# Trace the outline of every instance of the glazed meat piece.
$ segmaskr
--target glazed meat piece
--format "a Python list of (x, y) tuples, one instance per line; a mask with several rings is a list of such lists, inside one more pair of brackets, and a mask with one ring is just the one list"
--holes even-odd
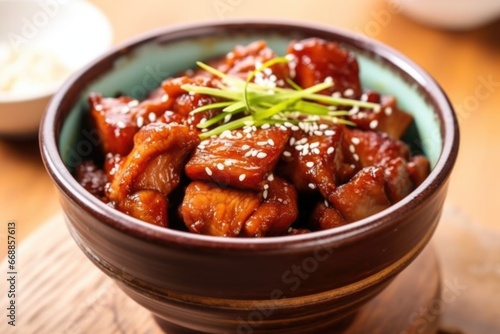
[(316, 38), (310, 38), (301, 41), (293, 42), (289, 45), (287, 52), (295, 57), (295, 75), (291, 78), (303, 88), (310, 87), (323, 82), (328, 78), (333, 79), (334, 86), (323, 93), (330, 95), (335, 92), (339, 92), (342, 96), (350, 98), (359, 98), (361, 94), (361, 85), (359, 79), (359, 69), (357, 61), (354, 54), (340, 47), (337, 43), (331, 42)]
[(129, 153), (133, 145), (133, 137), (141, 127), (155, 121), (159, 117), (164, 114), (168, 107), (164, 98), (158, 97), (140, 102), (129, 97), (124, 96), (117, 98), (104, 98), (98, 94), (91, 94), (89, 98), (89, 102), (91, 109), (91, 115), (96, 128), (99, 132), (103, 150), (106, 153), (125, 155)]
[(190, 179), (200, 181), (215, 182), (220, 185), (243, 189), (262, 190), (267, 178), (274, 168), (290, 135), (290, 131), (281, 129), (273, 126), (267, 129), (258, 128), (248, 128), (243, 130), (227, 131), (219, 136), (202, 141), (191, 158), (186, 165), (185, 171)]
[(430, 165), (429, 160), (424, 156), (418, 155), (413, 157), (408, 163), (407, 167), (409, 175), (413, 183), (415, 188), (421, 184), (430, 173)]
[(157, 190), (140, 190), (131, 195), (128, 195), (121, 203), (120, 207), (124, 213), (146, 222), (163, 227), (168, 227), (168, 217), (167, 212), (168, 206), (168, 202), (165, 196)]
[[(230, 52), (226, 56), (223, 62), (218, 66), (218, 70), (232, 76), (240, 77), (241, 79), (246, 80), (249, 74), (255, 70), (257, 64), (263, 64), (277, 56), (274, 51), (267, 46), (266, 42), (262, 41), (257, 41), (245, 46), (237, 46)], [(287, 64), (275, 64), (268, 69), (256, 75), (253, 81), (258, 83), (269, 84), (273, 81), (278, 86), (284, 86), (285, 82), (280, 82), (280, 79), (286, 79), (289, 75), (289, 70)]]
[(191, 232), (219, 236), (230, 236), (257, 237), (279, 235), (285, 233), (290, 226), (296, 219), (298, 214), (297, 203), (297, 194), (294, 188), (285, 181), (274, 176), (261, 193), (257, 192), (226, 187), (220, 187), (213, 183), (194, 181), (187, 187), (184, 199), (179, 210), (180, 215), (188, 228)]
[(374, 109), (364, 109), (355, 113), (349, 117), (349, 120), (355, 123), (358, 128), (364, 130), (372, 130), (386, 133), (390, 137), (394, 139), (398, 139), (402, 136), (413, 121), (413, 117), (409, 114), (399, 109), (395, 98), (391, 96), (382, 96), (382, 98), (377, 94), (371, 92), (363, 94), (368, 102), (380, 103), (380, 108)]
[(329, 229), (347, 224), (347, 223), (339, 212), (330, 204), (326, 201), (320, 201), (315, 207), (312, 213), (311, 218), (309, 224), (312, 230), (316, 231)]
[(162, 83), (162, 87), (167, 97), (169, 105), (167, 110), (176, 114), (181, 115), (185, 118), (187, 124), (195, 126), (200, 123), (202, 119), (209, 119), (221, 112), (218, 110), (207, 110), (207, 111), (195, 114), (190, 114), (190, 112), (197, 108), (220, 101), (213, 97), (201, 94), (191, 94), (181, 88), (181, 86), (187, 84), (206, 87), (216, 87), (217, 80), (211, 78), (199, 76), (195, 77), (181, 76), (183, 77), (171, 78), (167, 79)]
[(257, 237), (282, 235), (296, 219), (298, 215), (297, 198), (297, 193), (294, 187), (282, 179), (273, 176), (263, 191), (263, 202), (248, 219), (243, 226), (240, 236), (249, 237)]
[(325, 129), (319, 131), (320, 135), (309, 135), (302, 131), (301, 132), (295, 131), (289, 141), (282, 156), (283, 163), (280, 167), (286, 177), (292, 181), (297, 190), (303, 192), (320, 191), (325, 198), (333, 191), (339, 183), (338, 176), (343, 167), (343, 161), (342, 144), (344, 127), (324, 123)]
[(89, 160), (90, 161), (85, 161), (76, 168), (75, 173), (75, 177), (78, 182), (88, 191), (93, 195), (103, 200), (105, 199), (105, 187), (107, 180), (106, 173), (97, 166), (94, 162)]
[(377, 213), (389, 207), (391, 204), (385, 192), (385, 186), (384, 169), (380, 167), (375, 167), (366, 167), (361, 170), (354, 176), (352, 180), (345, 184), (338, 187), (328, 198), (329, 202), (333, 204), (338, 211), (347, 222), (353, 222)]
[(407, 161), (411, 155), (408, 147), (404, 142), (390, 138), (389, 136), (384, 133), (369, 131), (363, 131), (356, 129), (346, 129), (344, 132), (344, 155), (346, 160), (354, 164), (359, 168), (362, 168), (370, 166), (382, 166), (391, 160), (398, 158), (401, 158)]
[(123, 159), (115, 173), (109, 189), (109, 198), (120, 206), (127, 196), (141, 190), (156, 190), (166, 196), (179, 184), (181, 174), (186, 158), (199, 142), (198, 134), (186, 125), (155, 123), (151, 123), (140, 130), (134, 138), (134, 146), (132, 151)]
[(91, 94), (89, 98), (90, 110), (91, 116), (95, 126), (98, 131), (104, 153), (110, 152), (125, 155), (131, 151), (133, 144), (133, 137), (138, 130), (138, 127), (133, 114), (129, 112), (130, 108), (129, 103), (135, 104), (134, 100), (128, 97), (110, 98), (104, 98), (99, 94)]
[(406, 161), (401, 158), (397, 158), (392, 160), (391, 160), (386, 164), (384, 172), (386, 183), (386, 192), (388, 196), (392, 203), (396, 203), (408, 195), (414, 188), (413, 182), (411, 181), (409, 173), (407, 167)]
[(243, 225), (253, 212), (254, 213), (260, 204), (260, 194), (256, 192), (242, 190), (231, 188), (222, 188), (213, 183), (198, 182), (194, 181), (188, 185), (185, 194), (184, 199), (180, 207), (179, 212), (189, 231), (196, 233), (217, 236), (235, 237), (239, 235)]

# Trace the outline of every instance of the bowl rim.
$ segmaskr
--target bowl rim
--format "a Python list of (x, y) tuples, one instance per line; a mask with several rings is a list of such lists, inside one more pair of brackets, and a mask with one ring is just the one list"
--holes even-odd
[[(350, 243), (368, 234), (373, 235), (411, 214), (420, 205), (445, 185), (458, 155), (459, 137), (458, 122), (452, 106), (447, 96), (437, 82), (417, 64), (396, 50), (378, 41), (344, 29), (310, 22), (270, 19), (233, 19), (221, 21), (212, 20), (193, 23), (177, 24), (153, 30), (134, 37), (116, 46), (87, 65), (66, 81), (52, 99), (43, 116), (39, 133), (40, 148), (43, 161), (49, 174), (63, 195), (105, 225), (138, 239), (164, 245), (213, 249), (247, 250), (256, 248), (271, 251), (282, 251), (287, 248), (306, 247), (313, 247), (325, 242)], [(69, 172), (59, 155), (58, 144), (58, 135), (63, 123), (59, 117), (67, 93), (77, 88), (79, 80), (96, 66), (116, 58), (124, 52), (144, 44), (160, 40), (167, 41), (203, 35), (207, 36), (225, 30), (251, 31), (264, 28), (285, 34), (292, 30), (315, 36), (311, 33), (335, 36), (352, 46), (377, 55), (383, 61), (400, 70), (402, 74), (418, 82), (420, 88), (424, 89), (433, 98), (440, 124), (443, 145), (441, 153), (434, 167), (425, 181), (406, 197), (383, 211), (347, 225), (328, 230), (296, 235), (259, 238), (230, 238), (202, 235), (160, 227), (140, 221), (105, 204), (84, 189)]]

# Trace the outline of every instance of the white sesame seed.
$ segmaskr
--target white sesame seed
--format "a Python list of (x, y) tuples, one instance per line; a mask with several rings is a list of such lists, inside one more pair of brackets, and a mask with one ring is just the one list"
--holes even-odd
[(211, 176), (213, 174), (210, 168), (209, 167), (205, 167), (205, 172), (206, 170), (207, 175)]
[(117, 127), (122, 129), (126, 127), (126, 125), (123, 121), (119, 121), (116, 123)]
[(314, 162), (310, 161), (306, 163), (306, 165), (308, 168), (312, 168), (314, 166)]
[(253, 136), (249, 133), (248, 133), (244, 136), (248, 139), (251, 139), (252, 137)]
[(331, 76), (327, 76), (324, 80), (324, 83), (333, 83), (333, 78)]
[(199, 150), (205, 150), (206, 146), (204, 145), (199, 144), (198, 147)]
[(324, 203), (325, 207), (327, 207), (328, 209), (329, 205), (329, 203), (325, 198)]
[(141, 128), (143, 126), (144, 122), (144, 118), (142, 116), (138, 116), (140, 117), (137, 117), (136, 122), (138, 128)]
[(350, 88), (346, 89), (344, 92), (344, 96), (349, 97), (355, 96), (354, 95), (354, 90)]
[(295, 145), (295, 149), (298, 151), (302, 150), (304, 147), (303, 145)]
[(256, 157), (260, 152), (257, 150), (251, 150), (252, 153), (251, 154), (252, 157)]
[(164, 94), (163, 96), (162, 94), (161, 101), (162, 102), (167, 102), (169, 98), (170, 97), (166, 94)]
[(98, 110), (98, 112), (103, 110), (103, 106), (99, 104), (100, 105), (96, 105), (94, 108), (97, 112)]
[(251, 150), (247, 151), (244, 155), (244, 157), (248, 157), (252, 155), (253, 151), (254, 150)]
[(231, 136), (231, 132), (228, 130), (223, 131), (221, 134), (220, 132), (219, 138), (223, 139), (226, 138), (230, 137)]
[(269, 184), (264, 184), (263, 188), (267, 190), (268, 188), (269, 190)]
[(301, 129), (297, 126), (295, 125), (291, 127), (291, 130), (294, 131), (298, 131)]
[(315, 142), (310, 144), (310, 148), (315, 148), (319, 147), (320, 143), (319, 142)]
[(312, 151), (312, 153), (316, 154), (320, 154), (321, 153), (319, 149), (318, 148), (314, 148)]
[(361, 101), (366, 101), (364, 102), (368, 101), (368, 95), (365, 93), (364, 92), (361, 96)]
[(359, 111), (359, 107), (355, 106), (353, 107), (349, 110), (348, 115), (351, 116), (356, 115)]
[(128, 105), (128, 107), (132, 108), (137, 106), (139, 105), (139, 101), (137, 100), (131, 100), (133, 101), (129, 101), (127, 105)]
[(266, 188), (263, 192), (263, 198), (266, 199), (267, 199), (268, 195), (268, 191)]
[(391, 115), (393, 111), (392, 107), (387, 107), (384, 109), (384, 113), (388, 116), (389, 116)]
[(262, 146), (268, 145), (266, 144), (269, 142), (265, 141), (261, 141), (257, 142), (257, 145)]
[(333, 92), (331, 96), (335, 98), (340, 98), (341, 97), (341, 93), (339, 92)]
[(267, 153), (264, 152), (260, 152), (255, 156), (260, 159), (265, 159), (263, 158), (267, 157)]
[(358, 154), (353, 154), (353, 158), (357, 161), (361, 160), (360, 159)]
[(358, 145), (360, 143), (360, 139), (356, 137), (353, 137), (351, 140), (352, 143), (356, 145)]
[(322, 136), (323, 134), (323, 132), (318, 130), (317, 130), (312, 133), (317, 136)]
[(226, 123), (227, 123), (231, 120), (232, 116), (232, 114), (228, 113), (230, 114), (227, 114), (224, 118), (223, 122)]
[(129, 113), (131, 109), (127, 106), (126, 106), (122, 108), (120, 112), (123, 114), (125, 114)]
[(293, 124), (289, 122), (284, 122), (283, 125), (288, 128), (294, 127), (293, 126)]
[(224, 170), (224, 164), (220, 163), (217, 164), (217, 169), (222, 170), (220, 171)]
[(270, 182), (274, 181), (274, 175), (272, 174), (270, 174), (267, 178), (268, 181)]
[(261, 128), (262, 129), (264, 129), (265, 130), (270, 128), (270, 124), (268, 123), (266, 123), (262, 125)]
[(355, 152), (355, 148), (354, 145), (350, 144), (352, 145), (349, 145), (349, 150), (352, 154), (353, 153)]
[(372, 129), (376, 129), (378, 125), (378, 120), (374, 120), (376, 119), (372, 120), (369, 124), (369, 127)]
[(381, 110), (381, 106), (380, 105), (376, 105), (373, 109), (375, 113), (379, 113)]
[(246, 174), (240, 174), (239, 177), (239, 181), (241, 182), (245, 180), (246, 176)]
[(230, 160), (225, 160), (224, 163), (224, 165), (229, 166), (233, 165), (232, 164), (232, 161)]
[(148, 118), (150, 122), (154, 122), (156, 119), (156, 114), (155, 114), (151, 112), (148, 114)]
[(284, 151), (283, 154), (283, 156), (288, 157), (292, 156), (290, 155), (292, 154), (288, 151)]
[(235, 135), (237, 139), (242, 139), (243, 138), (243, 134), (240, 132), (236, 132), (236, 135)]
[(334, 147), (329, 147), (327, 150), (327, 154), (332, 154), (334, 151), (335, 150)]
[(308, 142), (308, 138), (305, 137), (303, 138), (298, 141), (297, 140), (297, 144), (298, 144), (302, 145), (307, 143)]
[(251, 147), (249, 145), (245, 144), (244, 145), (243, 144), (241, 148), (243, 149), (241, 150), (247, 150)]
[(333, 130), (326, 130), (325, 132), (324, 130), (324, 135), (328, 136), (332, 136), (335, 135), (335, 131)]
[(329, 126), (326, 124), (320, 124), (319, 127), (320, 130), (324, 130), (328, 129)]
[(309, 183), (308, 186), (310, 189), (316, 189), (316, 185), (312, 183)]
[(275, 141), (274, 143), (273, 139), (268, 139), (268, 141), (267, 141), (270, 146), (274, 146), (275, 145)]

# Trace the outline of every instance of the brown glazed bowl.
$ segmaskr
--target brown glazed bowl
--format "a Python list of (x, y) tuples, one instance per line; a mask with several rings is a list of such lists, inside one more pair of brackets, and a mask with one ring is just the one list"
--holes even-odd
[[(52, 100), (42, 121), (40, 134), (42, 155), (47, 169), (58, 188), (69, 231), (80, 248), (97, 267), (113, 278), (128, 295), (154, 314), (159, 323), (172, 332), (233, 333), (323, 333), (358, 309), (388, 285), (420, 252), (429, 241), (438, 223), (447, 191), (448, 180), (458, 152), (459, 136), (456, 116), (445, 94), (434, 80), (416, 64), (396, 51), (376, 41), (334, 28), (311, 24), (269, 21), (227, 21), (168, 27), (131, 40), (93, 62), (68, 81)], [(278, 54), (283, 54), (289, 40), (313, 36), (338, 42), (358, 55), (363, 85), (397, 97), (401, 107), (414, 115), (415, 125), (406, 136), (406, 141), (429, 157), (433, 169), (425, 182), (400, 202), (377, 214), (343, 227), (301, 235), (255, 239), (222, 238), (187, 233), (150, 225), (122, 213), (100, 202), (77, 183), (70, 172), (82, 160), (91, 156), (101, 140), (97, 134), (82, 128), (87, 111), (86, 98), (89, 92), (96, 91), (112, 97), (119, 92), (140, 98), (160, 84), (162, 79), (181, 70), (192, 67), (196, 60), (203, 60), (226, 53), (236, 45), (264, 38)]]

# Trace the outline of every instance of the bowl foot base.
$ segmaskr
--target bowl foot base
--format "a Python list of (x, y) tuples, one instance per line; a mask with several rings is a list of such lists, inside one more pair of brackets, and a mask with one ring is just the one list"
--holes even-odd
[[(422, 334), (435, 333), (438, 325), (439, 315), (434, 312), (433, 305), (440, 303), (440, 272), (435, 252), (431, 244), (424, 250), (413, 263), (394, 279), (387, 288), (352, 315), (348, 316), (333, 325), (326, 325), (319, 328), (301, 329), (297, 334), (325, 334), (348, 334), (377, 332), (378, 333), (388, 333), (393, 332), (409, 334)], [(166, 334), (207, 334), (207, 332), (197, 331), (171, 323), (154, 315), (155, 322)], [(257, 328), (247, 331), (240, 331), (245, 334), (270, 333), (285, 334), (295, 334), (295, 332), (283, 325), (283, 328), (267, 331)]]

